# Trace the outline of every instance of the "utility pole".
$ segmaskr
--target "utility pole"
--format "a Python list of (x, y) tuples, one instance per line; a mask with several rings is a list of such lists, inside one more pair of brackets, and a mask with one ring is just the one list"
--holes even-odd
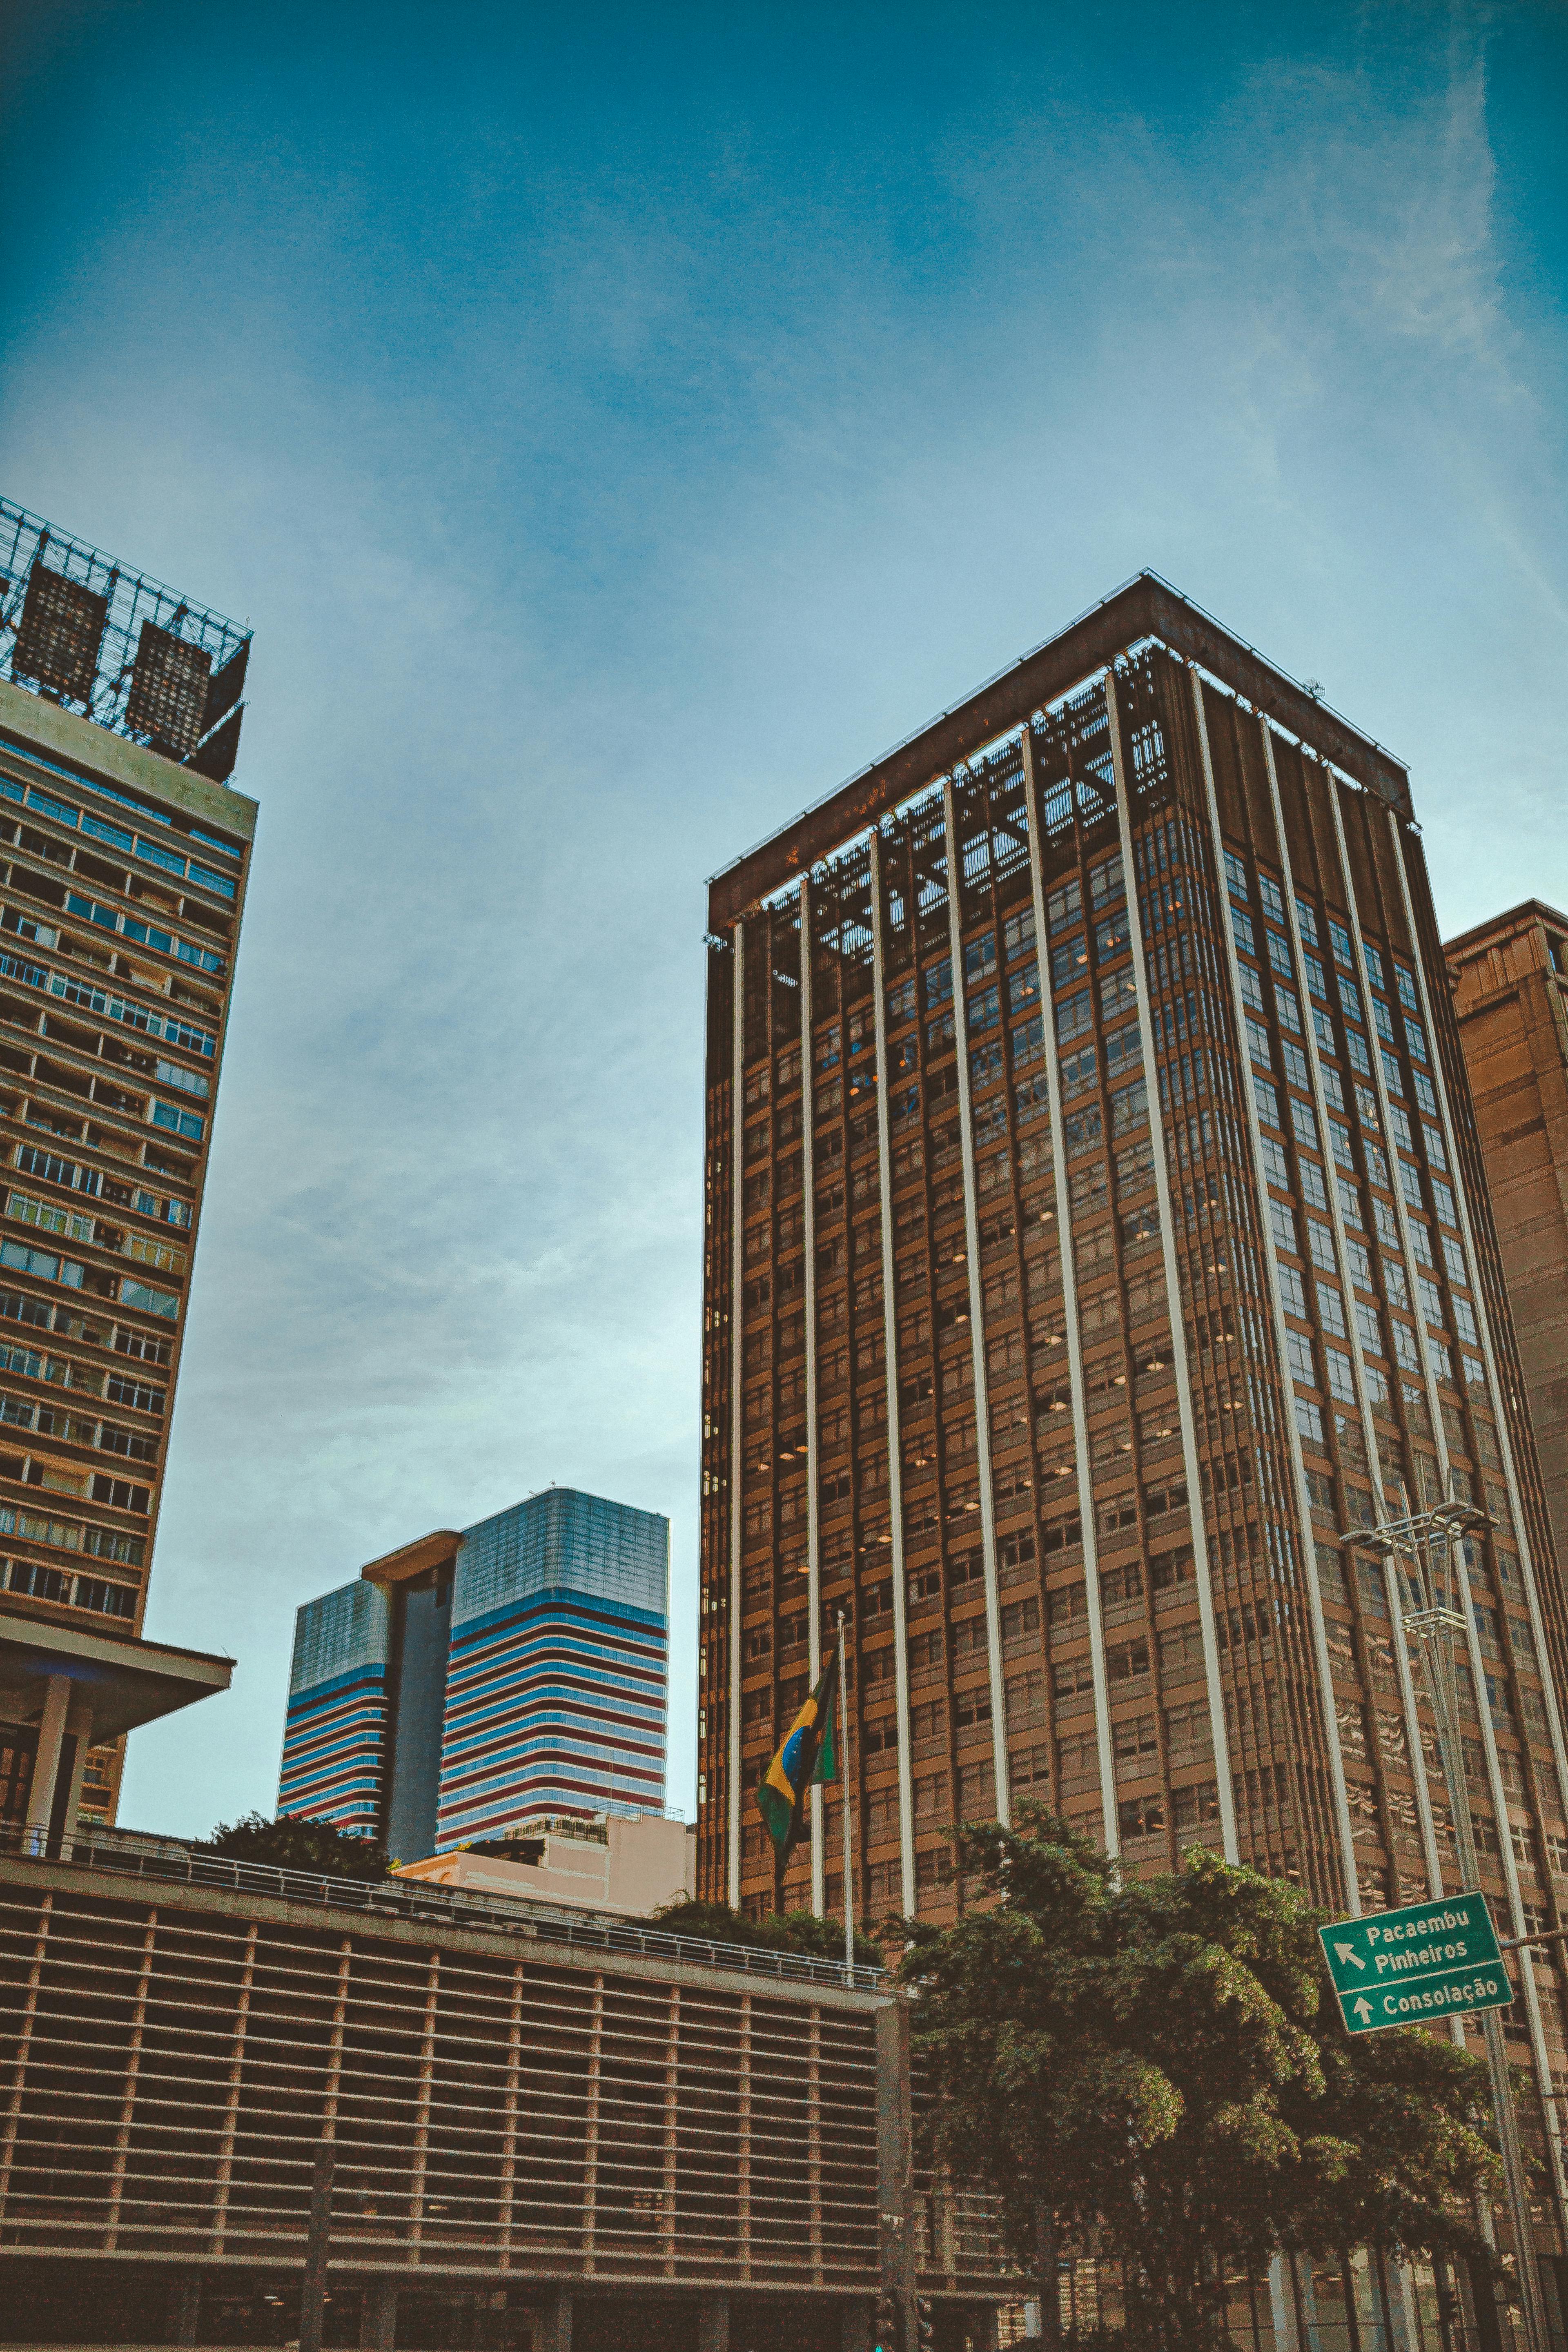
[[(1464, 1540), (1491, 1524), (1489, 1516), (1468, 1503), (1451, 1501), (1412, 1514), (1402, 1488), (1405, 1517), (1343, 1538), (1346, 1546), (1378, 1549), (1400, 1579), (1404, 1628), (1416, 1639), (1453, 1821), (1461, 1889), (1480, 1888), (1465, 1768), (1459, 1717), (1459, 1654), (1468, 1649), (1468, 1599), (1463, 1555)], [(1514, 2246), (1521, 2303), (1530, 2352), (1549, 2352), (1523, 2163), (1502, 2027), (1498, 2011), (1482, 2011), (1482, 2024)]]

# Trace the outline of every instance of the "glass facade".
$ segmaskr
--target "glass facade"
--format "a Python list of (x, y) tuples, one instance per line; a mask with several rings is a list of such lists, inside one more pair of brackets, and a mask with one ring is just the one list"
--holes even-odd
[(303, 1607), (298, 1616), (279, 1810), (330, 1820), (356, 1834), (379, 1835), (404, 1859), (500, 1835), (538, 1815), (656, 1811), (664, 1808), (667, 1709), (668, 1527), (664, 1517), (572, 1490), (551, 1488), (465, 1531), (450, 1561), (405, 1586), (361, 1580)]

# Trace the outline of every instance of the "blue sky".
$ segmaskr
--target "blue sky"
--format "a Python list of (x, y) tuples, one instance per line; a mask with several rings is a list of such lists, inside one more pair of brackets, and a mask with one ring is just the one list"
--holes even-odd
[(539, 9), (358, 5), (237, 10), (7, 2), (0, 114), (0, 481), (8, 496), (256, 626), (241, 782), (262, 813), (149, 1621), (152, 1633), (236, 1654), (235, 1693), (137, 1738), (124, 1817), (187, 1832), (272, 1799), (294, 1605), (430, 1526), (469, 1523), (554, 1478), (669, 1514), (676, 1570), (672, 1801), (691, 1799), (705, 877), (1141, 567), (1152, 565), (1408, 760), (1447, 929), (1534, 893), (1568, 906), (1561, 703), (1568, 605), (1563, 527), (1568, 19), (1550, 6)]

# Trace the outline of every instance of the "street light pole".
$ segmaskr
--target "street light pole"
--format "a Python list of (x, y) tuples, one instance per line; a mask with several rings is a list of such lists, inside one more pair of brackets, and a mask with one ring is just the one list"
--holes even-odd
[[(1473, 1505), (1452, 1501), (1412, 1514), (1403, 1491), (1405, 1516), (1344, 1538), (1346, 1545), (1379, 1549), (1402, 1580), (1403, 1625), (1418, 1644), (1454, 1828), (1461, 1888), (1480, 1887), (1460, 1729), (1458, 1652), (1468, 1645), (1468, 1597), (1461, 1550), (1465, 1538), (1492, 1523)], [(1530, 2352), (1549, 2352), (1533, 2240), (1522, 2153), (1500, 2013), (1488, 2009), (1481, 2018), (1514, 2246), (1521, 2304)]]

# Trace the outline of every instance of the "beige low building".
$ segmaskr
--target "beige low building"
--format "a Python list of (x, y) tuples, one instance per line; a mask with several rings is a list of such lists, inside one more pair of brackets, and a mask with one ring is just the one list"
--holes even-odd
[(679, 1821), (648, 1814), (640, 1818), (605, 1816), (578, 1821), (556, 1818), (538, 1823), (530, 1833), (507, 1841), (508, 1853), (493, 1843), (481, 1849), (458, 1848), (400, 1867), (397, 1875), (476, 1893), (501, 1894), (639, 1916), (695, 1890), (695, 1829)]

